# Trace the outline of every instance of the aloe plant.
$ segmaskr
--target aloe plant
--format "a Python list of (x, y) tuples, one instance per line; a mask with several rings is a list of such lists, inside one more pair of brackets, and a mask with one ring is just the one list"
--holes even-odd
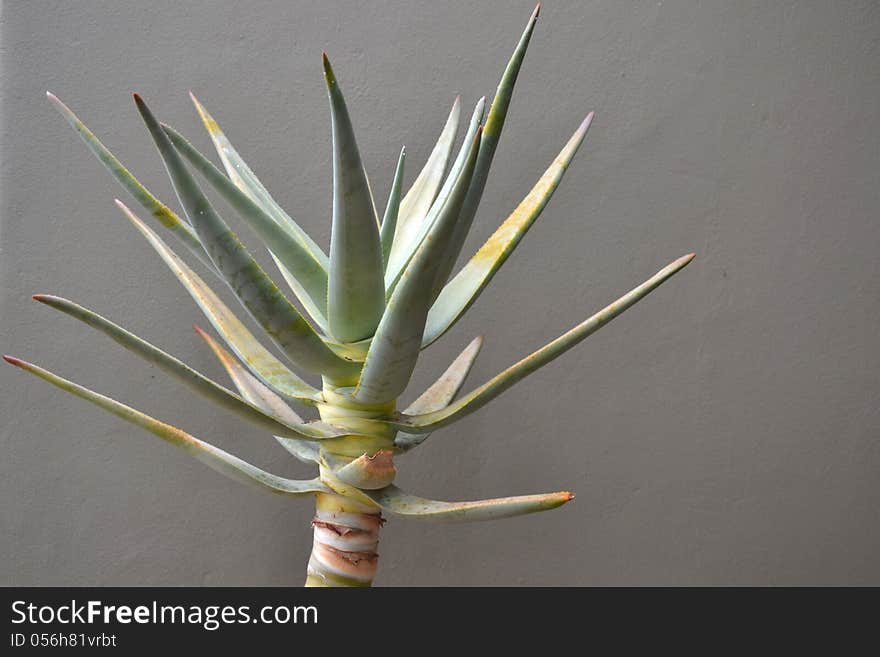
[[(295, 458), (318, 467), (315, 479), (295, 480), (273, 475), (183, 431), (23, 360), (6, 355), (7, 361), (176, 445), (223, 474), (280, 495), (315, 498), (314, 543), (307, 570), (307, 586), (366, 586), (372, 582), (377, 566), (377, 544), (384, 515), (413, 519), (474, 521), (508, 517), (556, 508), (574, 498), (568, 491), (466, 502), (440, 502), (408, 494), (394, 485), (396, 457), (420, 445), (435, 431), (472, 413), (612, 320), (688, 264), (694, 254), (684, 255), (588, 319), (463, 396), (456, 397), (481, 348), (482, 338), (474, 338), (434, 384), (401, 411), (398, 400), (406, 389), (421, 351), (449, 331), (480, 295), (544, 209), (588, 131), (594, 113), (589, 113), (532, 189), (480, 249), (452, 276), (486, 183), (520, 68), (541, 7), (532, 15), (505, 70), (487, 115), (483, 98), (476, 103), (456, 156), (453, 152), (461, 108), (457, 98), (432, 153), (407, 192), (403, 193), (405, 151), (401, 150), (381, 221), (340, 85), (325, 54), (323, 64), (332, 121), (333, 167), (332, 237), (328, 256), (271, 196), (202, 104), (192, 99), (222, 162), (221, 170), (174, 129), (159, 122), (140, 96), (133, 98), (167, 170), (183, 210), (182, 217), (146, 189), (59, 99), (47, 96), (99, 160), (144, 210), (187, 249), (213, 283), (224, 283), (284, 357), (280, 359), (265, 347), (199, 274), (146, 223), (118, 199), (116, 204), (196, 302), (220, 339), (195, 328), (228, 372), (237, 393), (93, 311), (57, 296), (37, 295), (33, 298), (92, 327), (159, 368), (185, 386), (267, 431)], [(201, 188), (209, 187), (262, 239), (296, 303), (268, 276)], [(295, 371), (322, 378), (320, 389), (303, 380)], [(317, 419), (304, 421), (294, 407), (317, 411)]]

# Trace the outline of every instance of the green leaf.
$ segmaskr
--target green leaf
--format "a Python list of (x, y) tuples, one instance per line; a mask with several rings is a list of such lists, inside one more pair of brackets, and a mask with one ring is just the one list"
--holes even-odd
[(247, 164), (241, 157), (221, 129), (219, 125), (192, 93), (190, 93), (191, 99), (214, 144), (216, 150), (231, 180), (278, 223), (290, 231), (294, 236), (326, 270), (329, 265), (329, 261), (325, 253), (311, 238), (274, 200)]
[(475, 138), (471, 143), (467, 159), (451, 194), (435, 224), (410, 262), (391, 298), (370, 346), (354, 396), (359, 403), (376, 404), (394, 400), (407, 386), (418, 357), (437, 269), (456, 222), (473, 173), (479, 139), (479, 129)]
[(585, 136), (593, 117), (591, 112), (537, 183), (519, 205), (462, 269), (443, 289), (429, 312), (422, 347), (426, 347), (440, 337), (467, 311), (539, 216), (558, 186), (569, 164)]
[(290, 438), (313, 440), (341, 437), (345, 432), (312, 427), (300, 421), (289, 423), (283, 418), (267, 412), (206, 377), (171, 355), (98, 314), (64, 298), (50, 295), (33, 295), (35, 300), (66, 314), (103, 333), (125, 348), (151, 363), (199, 394), (256, 425), (271, 432)]
[(386, 298), (390, 298), (409, 262), (442, 211), (459, 177), (460, 172), (465, 165), (469, 150), (482, 121), (485, 103), (485, 98), (481, 98), (477, 103), (471, 117), (465, 137), (461, 145), (457, 156), (441, 189), (428, 211), (426, 216), (412, 232), (408, 248), (398, 250), (399, 256), (397, 262), (393, 263), (390, 270), (386, 270)]
[[(243, 398), (268, 413), (292, 425), (304, 423), (299, 415), (285, 403), (283, 399), (262, 383), (247, 370), (234, 355), (229, 352), (212, 337), (198, 326), (194, 325), (197, 334), (207, 343), (227, 372)], [(288, 451), (302, 462), (319, 463), (319, 449), (314, 442), (292, 438), (276, 436), (276, 440)]]
[(173, 233), (205, 264), (213, 270), (213, 265), (204, 250), (198, 237), (187, 223), (181, 220), (170, 208), (160, 201), (134, 177), (73, 112), (53, 94), (47, 92), (48, 99), (79, 135), (84, 143), (124, 189), (130, 193), (148, 212)]
[(460, 118), (461, 97), (456, 97), (445, 125), (426, 163), (401, 202), (396, 230), (386, 269), (386, 288), (397, 279), (419, 244), (413, 242), (420, 230), (443, 182), (444, 174), (452, 152)]
[(199, 276), (190, 268), (145, 224), (128, 208), (120, 201), (116, 200), (118, 207), (143, 235), (194, 300), (213, 326), (239, 358), (244, 362), (253, 374), (272, 389), (283, 396), (311, 405), (322, 401), (321, 392), (302, 380), (269, 352)]
[(645, 282), (585, 321), (517, 363), (465, 396), (441, 410), (414, 415), (402, 415), (397, 419), (388, 422), (393, 426), (412, 433), (425, 433), (449, 424), (479, 409), (534, 371), (547, 364), (573, 347), (639, 301), (688, 264), (695, 254), (688, 254), (671, 263)]
[[(446, 407), (454, 399), (464, 382), (482, 346), (483, 338), (479, 335), (465, 348), (446, 370), (429, 388), (404, 410), (405, 415), (416, 415), (436, 411)], [(402, 452), (408, 451), (425, 441), (432, 434), (428, 433), (413, 434), (400, 431), (395, 438), (394, 445)]]
[(404, 170), (405, 154), (405, 147), (403, 147), (400, 153), (380, 230), (380, 241), (382, 246), (383, 262), (387, 265), (393, 243), (394, 236), (397, 224), (402, 191), (402, 183)]
[(176, 191), (189, 219), (215, 265), (243, 305), (293, 363), (311, 373), (319, 373), (339, 380), (350, 380), (357, 377), (358, 367), (336, 356), (322, 341), (313, 328), (280, 291), (218, 214), (196, 184), (170, 140), (141, 98), (135, 94), (135, 101), (163, 159)]
[(545, 494), (518, 496), (465, 502), (446, 502), (427, 499), (406, 493), (394, 485), (375, 491), (362, 491), (386, 513), (408, 519), (421, 520), (454, 521), (462, 522), (491, 520), (517, 516), (557, 508), (574, 498), (574, 494), (566, 491)]
[(43, 379), (59, 388), (88, 401), (182, 449), (213, 469), (234, 480), (253, 485), (277, 494), (295, 496), (320, 492), (327, 493), (332, 491), (318, 479), (303, 481), (287, 479), (271, 474), (244, 461), (171, 425), (166, 424), (130, 407), (56, 375), (35, 365), (10, 356), (3, 356), (8, 362)]
[(438, 279), (445, 282), (453, 270), (476, 214), (479, 203), (482, 196), (510, 103), (514, 88), (532, 33), (536, 24), (540, 8), (540, 3), (535, 9), (503, 74), (489, 111), (482, 137), (473, 181), (462, 209), (462, 216), (450, 241), (446, 259), (441, 267)]
[[(327, 334), (327, 324), (326, 313), (321, 311), (312, 301), (311, 297), (302, 284), (295, 278), (293, 274), (276, 256), (271, 250), (267, 250), (286, 283), (289, 288), (300, 301), (308, 313), (310, 317), (323, 332)], [(326, 310), (326, 297), (323, 306)], [(327, 342), (326, 336), (322, 336), (322, 339)]]
[(326, 331), (326, 319), (327, 273), (324, 265), (289, 232), (272, 218), (244, 192), (230, 181), (214, 164), (173, 128), (163, 124), (163, 128), (175, 147), (187, 160), (239, 214), (267, 245), (271, 255), (281, 263), (279, 267), (305, 309), (322, 329)]
[(322, 57), (331, 110), (333, 139), (333, 211), (327, 305), (328, 328), (331, 335), (341, 342), (354, 342), (371, 337), (381, 318), (385, 301), (383, 274), (384, 269), (378, 221), (369, 182), (357, 146), (353, 128), (343, 96), (326, 54)]

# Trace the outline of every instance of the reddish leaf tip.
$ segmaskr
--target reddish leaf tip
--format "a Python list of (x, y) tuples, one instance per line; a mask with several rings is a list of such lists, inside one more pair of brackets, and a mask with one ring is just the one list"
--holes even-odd
[(21, 367), (24, 363), (24, 361), (10, 355), (3, 355), (3, 359), (9, 363), (18, 367)]
[(141, 96), (136, 91), (132, 95), (136, 105), (138, 109), (142, 115), (145, 113), (149, 113), (146, 104)]

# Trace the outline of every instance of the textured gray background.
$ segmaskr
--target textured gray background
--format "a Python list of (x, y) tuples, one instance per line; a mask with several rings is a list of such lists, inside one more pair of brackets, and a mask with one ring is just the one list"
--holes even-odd
[[(470, 384), (480, 382), (576, 323), (681, 254), (696, 250), (699, 258), (673, 281), (571, 353), (400, 461), (402, 487), (447, 500), (572, 488), (576, 502), (550, 513), (478, 525), (386, 524), (378, 584), (880, 584), (880, 394), (878, 388), (880, 137), (875, 121), (880, 95), (880, 9), (876, 2), (603, 2), (548, 2), (537, 28), (467, 254), (472, 253), (521, 198), (590, 108), (599, 118), (549, 208), (464, 321), (422, 359), (412, 390), (428, 383), (475, 333), (488, 337)], [(532, 8), (531, 2), (282, 2), (268, 3), (3, 2), (2, 14), (2, 350), (38, 362), (190, 430), (282, 475), (308, 475), (268, 438), (191, 395), (107, 339), (29, 299), (34, 292), (60, 293), (106, 314), (214, 376), (222, 373), (189, 326), (201, 316), (166, 268), (111, 204), (121, 192), (42, 96), (48, 88), (65, 100), (148, 185), (169, 202), (174, 197), (128, 93), (139, 90), (161, 116), (209, 149), (185, 92), (194, 89), (281, 202), (324, 245), (328, 239), (330, 192), (329, 121), (320, 68), (321, 49), (329, 51), (348, 98), (374, 188), (383, 204), (398, 149), (407, 144), (411, 175), (425, 158), (456, 92), (469, 108), (481, 94), (490, 94)], [(310, 542), (310, 505), (267, 496), (229, 481), (152, 437), (3, 364), (0, 582), (6, 584), (285, 585), (301, 583)]]

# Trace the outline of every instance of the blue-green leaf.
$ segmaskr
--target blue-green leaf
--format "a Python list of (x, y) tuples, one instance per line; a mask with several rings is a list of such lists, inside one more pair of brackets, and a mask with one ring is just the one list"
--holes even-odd
[(443, 210), (465, 164), (469, 151), (483, 117), (485, 102), (485, 98), (481, 98), (477, 103), (471, 117), (465, 137), (461, 145), (457, 156), (442, 187), (430, 207), (425, 217), (418, 225), (414, 225), (408, 236), (409, 242), (408, 247), (399, 249), (397, 259), (386, 271), (385, 281), (386, 285), (386, 298), (390, 298), (403, 272), (418, 248)]
[(192, 93), (190, 93), (191, 99), (214, 144), (216, 150), (230, 179), (268, 214), (281, 225), (290, 231), (294, 236), (326, 270), (329, 265), (329, 261), (325, 253), (297, 223), (288, 215), (272, 197), (230, 142), (219, 125)]
[(275, 285), (216, 211), (198, 187), (170, 140), (141, 98), (135, 94), (135, 101), (163, 159), (176, 191), (189, 219), (212, 260), (242, 304), (292, 362), (309, 372), (318, 373), (344, 381), (357, 378), (358, 367), (338, 357), (325, 345), (313, 328)]
[(378, 490), (366, 490), (362, 492), (372, 499), (385, 513), (407, 519), (466, 522), (491, 520), (517, 516), (557, 508), (574, 498), (574, 494), (567, 491), (543, 494), (518, 496), (465, 502), (446, 502), (427, 499), (406, 493), (394, 485)]
[(213, 265), (204, 250), (198, 237), (187, 223), (183, 221), (166, 205), (160, 201), (134, 177), (73, 112), (53, 94), (47, 92), (48, 99), (79, 135), (83, 141), (95, 156), (105, 167), (123, 188), (127, 191), (154, 217), (181, 240), (199, 259), (213, 270)]
[(298, 496), (320, 492), (327, 493), (332, 491), (318, 479), (302, 481), (283, 478), (267, 472), (242, 460), (171, 425), (166, 424), (128, 406), (56, 375), (35, 365), (10, 356), (3, 356), (8, 362), (45, 380), (55, 386), (87, 401), (125, 420), (150, 432), (169, 443), (182, 449), (213, 469), (230, 478), (277, 494)]
[(384, 310), (383, 261), (378, 222), (374, 202), (367, 177), (357, 146), (353, 128), (344, 98), (328, 59), (325, 53), (323, 59), (325, 77), (331, 109), (333, 140), (333, 212), (327, 306), (328, 329), (331, 335), (341, 342), (355, 342), (372, 336)]
[(273, 256), (279, 260), (282, 272), (305, 309), (322, 329), (326, 330), (327, 273), (324, 265), (287, 230), (270, 216), (179, 133), (163, 123), (163, 128), (177, 149), (187, 160), (239, 214), (263, 240)]
[(395, 399), (406, 387), (417, 361), (430, 302), (430, 294), (436, 279), (437, 269), (456, 222), (473, 172), (480, 130), (471, 142), (467, 160), (439, 217), (407, 267), (391, 298), (370, 346), (354, 396), (359, 403), (370, 404), (382, 403)]
[[(464, 382), (481, 348), (483, 340), (479, 335), (465, 348), (446, 370), (429, 388), (404, 410), (405, 415), (413, 416), (436, 411), (446, 407), (454, 399)], [(428, 433), (413, 434), (401, 431), (396, 435), (394, 445), (402, 452), (408, 451), (425, 441), (432, 434)]]
[(156, 233), (152, 230), (118, 199), (117, 205), (158, 254), (194, 300), (215, 329), (255, 376), (279, 394), (311, 406), (322, 401), (321, 392), (304, 381), (291, 371), (259, 342), (247, 328), (202, 279), (167, 246)]
[(400, 153), (380, 230), (380, 241), (382, 246), (383, 262), (387, 265), (393, 243), (399, 212), (399, 208), (401, 199), (405, 157), (405, 147), (403, 147)]
[(388, 423), (409, 433), (425, 433), (449, 424), (479, 409), (534, 371), (547, 364), (573, 347), (639, 301), (688, 264), (695, 254), (688, 254), (671, 263), (645, 282), (585, 321), (496, 376), (492, 379), (442, 410), (414, 415), (404, 414)]
[[(223, 366), (244, 399), (272, 415), (291, 425), (302, 424), (303, 421), (297, 413), (286, 404), (284, 400), (263, 384), (246, 369), (235, 356), (225, 349), (212, 337), (198, 326), (194, 326), (197, 333), (207, 343)], [(289, 452), (303, 462), (319, 463), (319, 449), (314, 442), (275, 435), (275, 439)]]
[(510, 103), (516, 81), (533, 31), (536, 24), (540, 8), (540, 3), (535, 9), (503, 74), (489, 111), (482, 137), (473, 181), (462, 209), (462, 216), (451, 239), (446, 258), (440, 269), (438, 280), (446, 282), (453, 270), (475, 216), (482, 196)]
[(564, 173), (585, 136), (593, 117), (591, 112), (537, 183), (519, 205), (454, 278), (445, 285), (429, 312), (422, 347), (426, 347), (445, 333), (470, 307), (514, 249), (541, 213), (560, 182)]
[(35, 300), (66, 314), (103, 333), (119, 344), (162, 370), (200, 395), (262, 428), (289, 438), (297, 438), (309, 440), (319, 440), (325, 438), (337, 438), (346, 433), (326, 428), (310, 426), (299, 421), (290, 423), (284, 418), (265, 411), (201, 374), (178, 359), (100, 315), (69, 300), (51, 295), (33, 295)]
[(460, 97), (456, 97), (444, 127), (426, 163), (401, 202), (396, 230), (386, 269), (386, 287), (396, 281), (417, 247), (416, 236), (421, 230), (430, 209), (435, 200), (443, 182), (445, 172), (451, 156), (460, 119)]

